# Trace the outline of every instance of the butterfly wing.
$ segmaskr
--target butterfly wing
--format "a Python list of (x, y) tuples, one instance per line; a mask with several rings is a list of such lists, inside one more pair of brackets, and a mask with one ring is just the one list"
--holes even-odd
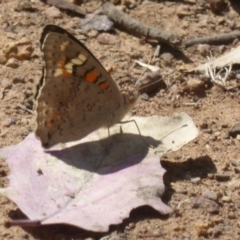
[(123, 97), (116, 84), (100, 63), (82, 43), (69, 33), (60, 27), (53, 25), (47, 25), (44, 29), (40, 41), (42, 50), (44, 55), (45, 65), (40, 83), (36, 109), (37, 115), (37, 126), (36, 135), (41, 139), (43, 146), (50, 147), (57, 143), (78, 140), (102, 126), (109, 126), (113, 122), (120, 121), (123, 116), (121, 109), (125, 105)]

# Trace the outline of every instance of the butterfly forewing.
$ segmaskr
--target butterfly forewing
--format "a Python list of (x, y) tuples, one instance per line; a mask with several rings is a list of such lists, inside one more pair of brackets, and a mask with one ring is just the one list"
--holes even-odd
[(40, 40), (45, 62), (43, 73), (42, 85), (39, 89), (36, 111), (37, 111), (37, 128), (36, 133), (45, 147), (50, 147), (57, 143), (78, 140), (102, 126), (109, 126), (114, 123), (121, 120), (124, 110), (124, 99), (116, 84), (99, 62), (91, 53), (88, 49), (73, 36), (62, 28), (52, 25), (47, 25), (44, 29)]

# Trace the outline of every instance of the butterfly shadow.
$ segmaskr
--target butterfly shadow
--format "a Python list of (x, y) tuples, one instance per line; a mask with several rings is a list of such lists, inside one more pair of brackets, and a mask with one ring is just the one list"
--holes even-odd
[(68, 165), (75, 167), (78, 169), (86, 170), (90, 172), (94, 172), (102, 175), (112, 173), (139, 163), (148, 155), (150, 146), (157, 147), (161, 145), (161, 141), (156, 140), (151, 137), (142, 136), (138, 134), (124, 133), (125, 134), (118, 133), (106, 138), (96, 141), (86, 142), (76, 145), (60, 150), (48, 150), (44, 153), (49, 154)]

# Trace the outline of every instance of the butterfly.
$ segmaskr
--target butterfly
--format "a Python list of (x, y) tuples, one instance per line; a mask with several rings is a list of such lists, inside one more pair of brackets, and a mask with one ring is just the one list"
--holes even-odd
[(120, 90), (116, 83), (96, 58), (83, 44), (67, 31), (60, 27), (55, 25), (48, 25), (44, 27), (40, 40), (41, 48), (43, 54), (44, 64), (42, 77), (39, 84), (36, 102), (37, 127), (35, 132), (37, 137), (41, 140), (42, 144), (45, 148), (49, 148), (56, 144), (79, 140), (94, 131), (102, 127), (108, 128), (117, 123), (119, 123), (129, 110), (134, 106), (139, 94), (138, 90), (134, 91)]

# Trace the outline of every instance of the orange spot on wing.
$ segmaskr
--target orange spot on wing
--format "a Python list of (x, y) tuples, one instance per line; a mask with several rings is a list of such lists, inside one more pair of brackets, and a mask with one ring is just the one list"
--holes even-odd
[(94, 83), (96, 81), (100, 74), (97, 70), (93, 70), (89, 72), (85, 75), (85, 80), (91, 83)]
[(65, 70), (63, 70), (62, 75), (63, 76), (67, 77), (72, 76), (72, 73), (69, 72)]
[(66, 57), (62, 57), (62, 59), (58, 61), (57, 65), (61, 68), (64, 68), (66, 61)]
[(109, 86), (110, 85), (106, 82), (102, 82), (99, 86), (103, 89), (107, 89)]

